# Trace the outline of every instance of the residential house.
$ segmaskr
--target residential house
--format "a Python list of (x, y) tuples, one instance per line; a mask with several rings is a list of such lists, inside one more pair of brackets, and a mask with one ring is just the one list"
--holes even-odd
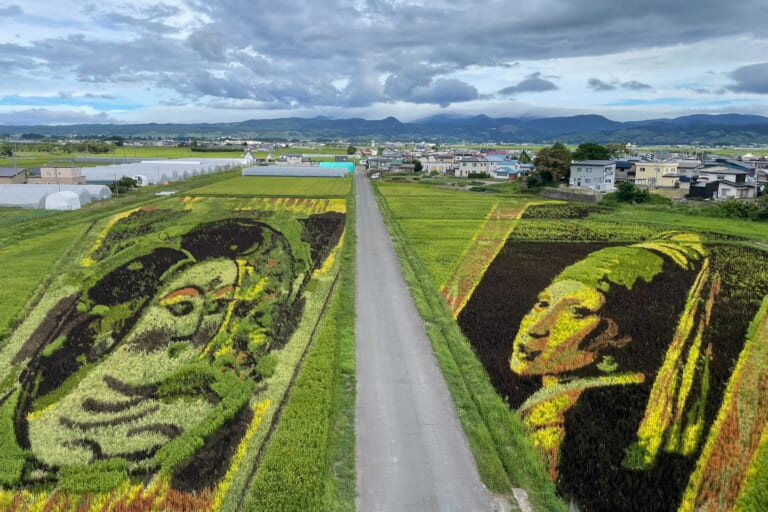
[(509, 179), (510, 173), (515, 174), (519, 174), (520, 170), (520, 166), (516, 160), (509, 160), (506, 165), (499, 165), (496, 163), (491, 162), (489, 166), (489, 173), (493, 179), (494, 178)]
[(289, 165), (300, 165), (303, 159), (303, 155), (299, 153), (285, 153), (278, 156), (278, 163), (285, 163)]
[(634, 183), (639, 186), (648, 187), (657, 187), (662, 186), (661, 183), (668, 183), (669, 181), (662, 181), (664, 175), (677, 173), (678, 169), (678, 162), (674, 161), (668, 161), (664, 162), (658, 161), (642, 161), (635, 163), (635, 178)]
[(483, 173), (489, 174), (489, 163), (485, 158), (477, 157), (465, 157), (458, 161), (455, 172), (455, 176), (460, 177), (468, 177), (471, 175), (475, 175)]
[(615, 184), (616, 166), (615, 162), (608, 160), (587, 160), (571, 162), (569, 186), (575, 188), (584, 188), (596, 190), (602, 192), (610, 192), (615, 190)]
[(86, 183), (86, 177), (82, 175), (82, 167), (41, 167), (39, 171), (39, 176), (31, 176), (26, 181), (31, 184), (69, 184), (82, 185)]
[(689, 176), (694, 176), (698, 173), (696, 172), (704, 166), (700, 160), (684, 160), (678, 160), (678, 172), (685, 174)]
[(439, 175), (448, 175), (453, 168), (453, 162), (430, 161), (426, 158), (420, 159), (422, 166), (422, 171), (428, 174), (436, 173)]
[(745, 199), (755, 198), (755, 184), (747, 183), (747, 177), (748, 173), (745, 171), (724, 166), (718, 167), (706, 167), (700, 170), (697, 181), (691, 185), (689, 195), (691, 197), (710, 199), (724, 199), (728, 198)]
[(25, 183), (26, 179), (26, 173), (25, 169), (15, 168), (2, 167), (0, 170), (0, 184), (21, 184)]
[(622, 160), (615, 161), (616, 167), (616, 182), (624, 182), (628, 181), (633, 182), (635, 177), (635, 173), (634, 166), (635, 162), (632, 161)]

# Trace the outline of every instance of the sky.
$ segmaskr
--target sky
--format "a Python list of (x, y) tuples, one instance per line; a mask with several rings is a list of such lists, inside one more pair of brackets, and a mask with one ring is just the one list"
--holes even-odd
[(495, 1), (455, 0), (131, 0), (0, 0), (0, 125), (173, 122), (177, 123), (228, 122), (279, 117), (382, 118), (393, 116), (405, 122), (435, 116), (546, 117), (597, 113), (618, 121), (676, 117), (691, 114), (742, 113), (768, 115), (768, 3), (764, 0), (557, 0)]

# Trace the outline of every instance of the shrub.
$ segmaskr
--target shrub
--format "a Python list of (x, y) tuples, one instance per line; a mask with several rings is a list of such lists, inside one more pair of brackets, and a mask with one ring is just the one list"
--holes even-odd
[(615, 197), (618, 202), (633, 203), (644, 203), (649, 201), (649, 192), (636, 186), (634, 183), (628, 182), (622, 182), (617, 184), (616, 188)]

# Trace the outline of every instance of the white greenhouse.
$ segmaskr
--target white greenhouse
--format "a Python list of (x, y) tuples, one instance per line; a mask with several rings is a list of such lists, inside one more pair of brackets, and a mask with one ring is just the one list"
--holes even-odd
[(52, 194), (64, 191), (73, 192), (78, 199), (79, 207), (94, 201), (106, 200), (112, 197), (112, 191), (105, 185), (75, 185), (63, 184), (59, 185), (45, 184), (1, 184), (0, 189), (0, 207), (16, 207), (32, 209), (46, 209), (46, 198)]
[(45, 198), (45, 210), (75, 210), (80, 208), (82, 204), (81, 201), (81, 196), (72, 191), (66, 190), (61, 190), (63, 191), (50, 193)]

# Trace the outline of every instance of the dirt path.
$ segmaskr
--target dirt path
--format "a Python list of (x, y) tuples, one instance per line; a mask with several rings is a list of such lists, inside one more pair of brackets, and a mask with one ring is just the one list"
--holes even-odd
[(370, 184), (363, 173), (355, 176), (357, 200), (356, 321), (355, 325), (357, 378), (356, 421), (357, 481), (357, 509), (361, 511), (488, 511), (493, 509), (490, 494), (481, 483), (476, 466), (420, 317), (401, 273), (400, 266), (373, 195)]

